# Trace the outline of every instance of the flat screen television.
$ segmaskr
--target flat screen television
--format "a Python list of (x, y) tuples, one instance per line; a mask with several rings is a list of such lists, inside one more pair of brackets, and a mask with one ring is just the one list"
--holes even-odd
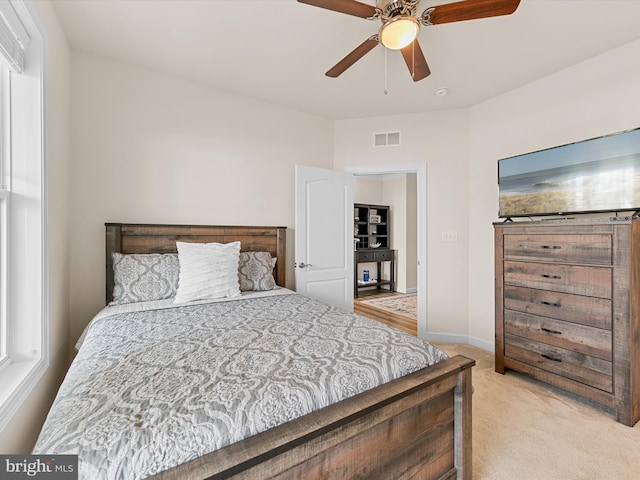
[(498, 160), (499, 218), (574, 214), (580, 213), (640, 211), (640, 128), (617, 133), (503, 159)]

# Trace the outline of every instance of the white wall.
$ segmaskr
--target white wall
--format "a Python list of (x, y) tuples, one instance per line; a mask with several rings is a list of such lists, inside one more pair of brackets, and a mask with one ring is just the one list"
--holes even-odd
[(470, 134), (469, 163), (469, 232), (471, 239), (469, 257), (469, 335), (471, 339), (493, 343), (494, 329), (493, 222), (498, 221), (497, 163), (498, 159), (640, 126), (640, 40), (626, 45), (471, 108), (469, 127)]
[(417, 253), (417, 179), (415, 174), (407, 174), (406, 203), (406, 275), (405, 279), (406, 291), (409, 293), (416, 293), (418, 284), (417, 279), (417, 261), (418, 263)]
[(382, 197), (383, 193), (383, 176), (354, 176), (354, 203), (383, 205), (383, 201)]
[[(396, 288), (398, 292), (406, 293), (407, 247), (407, 175), (403, 175), (393, 176), (384, 182), (383, 191), (383, 200), (381, 204), (390, 205), (390, 220), (391, 224), (389, 230), (391, 237), (390, 247), (396, 250), (395, 274)], [(383, 271), (387, 272), (390, 268), (385, 268), (390, 264), (384, 264)], [(389, 278), (388, 273), (384, 278)]]
[[(104, 222), (117, 222), (238, 225), (273, 225), (294, 226), (294, 164), (332, 168), (332, 123), (326, 119), (222, 91), (196, 83), (74, 51), (71, 58), (72, 76), (71, 116), (72, 120), (71, 207), (72, 229), (71, 289), (72, 297), (71, 338), (74, 342), (91, 318), (104, 304)], [(289, 231), (288, 281), (293, 283), (293, 236)]]
[(47, 37), (47, 59), (45, 69), (45, 91), (46, 137), (45, 150), (48, 222), (47, 229), (48, 243), (50, 347), (50, 367), (10, 422), (0, 434), (0, 452), (4, 454), (30, 453), (51, 404), (67, 368), (69, 359), (69, 217), (68, 213), (69, 167), (69, 48), (54, 11), (49, 1), (33, 2)]
[[(427, 322), (431, 338), (437, 338), (439, 334), (447, 334), (448, 340), (466, 336), (468, 311), (467, 299), (468, 261), (469, 190), (468, 177), (468, 113), (465, 109), (439, 112), (335, 121), (334, 168), (341, 170), (367, 167), (373, 170), (382, 166), (396, 167), (400, 169), (408, 165), (427, 164), (427, 203), (426, 207), (427, 237)], [(390, 148), (373, 148), (373, 134), (388, 131), (402, 131), (402, 146)], [(441, 231), (457, 231), (459, 240), (455, 242), (441, 242)]]

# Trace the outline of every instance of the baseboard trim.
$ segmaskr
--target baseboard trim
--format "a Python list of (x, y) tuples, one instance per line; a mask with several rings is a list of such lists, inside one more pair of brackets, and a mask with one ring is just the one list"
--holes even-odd
[(495, 343), (486, 340), (471, 336), (468, 336), (468, 343), (473, 346), (493, 353), (495, 352)]
[(427, 333), (426, 340), (432, 342), (457, 343), (464, 344), (468, 344), (468, 338), (466, 335), (458, 334), (436, 333)]
[(438, 342), (449, 343), (468, 344), (486, 351), (493, 352), (495, 351), (495, 344), (479, 338), (461, 334), (441, 333), (428, 333), (426, 339), (431, 342), (437, 343)]

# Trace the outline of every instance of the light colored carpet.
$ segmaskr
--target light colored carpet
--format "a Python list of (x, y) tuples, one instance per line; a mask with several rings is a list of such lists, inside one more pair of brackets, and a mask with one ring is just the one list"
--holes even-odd
[(412, 318), (417, 319), (417, 294), (401, 294), (386, 297), (374, 298), (360, 301), (363, 303), (374, 307), (380, 309), (407, 316)]
[(631, 428), (616, 422), (611, 411), (595, 403), (509, 370), (503, 375), (494, 372), (494, 354), (468, 345), (435, 343), (450, 355), (461, 354), (477, 361), (472, 373), (474, 389), (473, 400), (473, 480), (636, 480), (640, 478), (640, 423)]

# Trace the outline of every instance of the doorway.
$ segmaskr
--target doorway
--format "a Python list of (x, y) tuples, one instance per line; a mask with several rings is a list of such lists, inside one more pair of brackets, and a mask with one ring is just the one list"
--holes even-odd
[[(402, 165), (350, 168), (349, 171), (354, 174), (355, 185), (361, 179), (366, 181), (403, 179), (414, 185), (413, 190), (409, 188), (401, 201), (405, 202), (404, 220), (401, 225), (396, 225), (396, 234), (392, 236), (392, 242), (396, 250), (403, 250), (397, 253), (399, 257), (397, 290), (395, 294), (386, 293), (386, 296), (408, 294), (413, 294), (417, 297), (416, 320), (413, 326), (404, 315), (394, 316), (392, 312), (377, 311), (380, 318), (375, 319), (386, 319), (396, 327), (426, 339), (427, 327), (427, 277), (426, 186), (426, 164), (415, 165)], [(354, 189), (354, 202), (359, 203), (369, 203), (388, 204), (393, 202), (384, 200), (390, 198), (397, 203), (398, 188), (393, 189), (391, 196), (358, 197), (363, 194), (356, 185)], [(369, 317), (375, 316), (376, 312), (369, 310), (365, 315), (361, 301), (366, 302), (367, 297), (355, 299), (354, 310)], [(403, 229), (404, 233), (397, 238), (397, 228)]]

